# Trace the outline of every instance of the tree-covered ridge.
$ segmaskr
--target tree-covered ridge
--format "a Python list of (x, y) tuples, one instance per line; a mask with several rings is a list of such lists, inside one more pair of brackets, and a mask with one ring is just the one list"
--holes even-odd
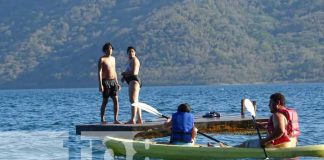
[[(324, 80), (323, 28), (324, 20), (323, 1), (319, 0), (303, 1), (290, 1), (260, 0), (243, 1), (181, 0), (166, 2), (143, 0), (122, 1), (102, 0), (67, 1), (65, 0), (33, 2), (18, 0), (13, 2), (9, 1), (0, 7), (1, 20), (0, 25), (0, 87), (83, 87), (96, 86), (96, 63), (101, 53), (101, 46), (107, 41), (114, 43), (118, 72), (121, 72), (127, 60), (126, 51), (127, 46), (132, 45), (136, 47), (142, 66), (141, 74), (145, 84), (161, 85), (170, 84), (198, 84), (231, 83), (272, 82), (284, 81), (307, 82)], [(10, 8), (17, 4), (24, 4), (15, 11)]]

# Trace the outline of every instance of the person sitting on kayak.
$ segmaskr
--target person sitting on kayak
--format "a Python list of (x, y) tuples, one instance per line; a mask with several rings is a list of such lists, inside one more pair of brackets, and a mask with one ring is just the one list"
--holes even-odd
[(171, 144), (180, 145), (192, 145), (194, 144), (198, 129), (194, 127), (194, 116), (191, 112), (191, 110), (189, 104), (185, 103), (179, 105), (176, 113), (172, 114), (172, 117), (167, 120), (165, 124), (166, 126), (171, 127), (171, 133), (170, 142)]
[(279, 93), (275, 93), (270, 96), (269, 107), (272, 114), (267, 122), (263, 123), (257, 123), (258, 127), (262, 127), (267, 129), (268, 133), (267, 137), (262, 139), (261, 142), (257, 139), (258, 140), (249, 140), (236, 147), (257, 148), (261, 146), (259, 145), (269, 148), (279, 148), (292, 147), (296, 147), (298, 139), (300, 133), (298, 121), (298, 117), (297, 112), (293, 109), (285, 107), (285, 98), (283, 94)]

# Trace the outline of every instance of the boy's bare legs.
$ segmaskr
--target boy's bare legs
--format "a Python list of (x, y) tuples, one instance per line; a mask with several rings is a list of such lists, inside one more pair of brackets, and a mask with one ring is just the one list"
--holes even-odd
[(101, 123), (106, 123), (105, 116), (105, 109), (108, 102), (108, 98), (103, 98), (102, 102), (100, 115), (101, 119)]
[(118, 96), (116, 96), (111, 99), (113, 99), (114, 107), (114, 124), (120, 124), (122, 123), (118, 121), (119, 106), (118, 97)]

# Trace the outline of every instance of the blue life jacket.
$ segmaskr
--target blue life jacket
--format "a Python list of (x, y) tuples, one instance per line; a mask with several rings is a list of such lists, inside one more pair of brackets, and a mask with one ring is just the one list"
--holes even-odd
[(181, 142), (190, 143), (192, 139), (192, 130), (194, 126), (194, 118), (193, 114), (186, 112), (177, 112), (172, 115), (172, 128), (171, 139), (171, 143), (176, 142)]

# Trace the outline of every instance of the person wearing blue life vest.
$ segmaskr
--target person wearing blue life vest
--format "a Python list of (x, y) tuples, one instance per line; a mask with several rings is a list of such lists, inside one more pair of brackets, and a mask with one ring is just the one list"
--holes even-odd
[(172, 117), (167, 120), (165, 124), (166, 126), (171, 127), (171, 133), (170, 142), (171, 144), (180, 145), (192, 145), (194, 144), (198, 129), (194, 126), (194, 116), (191, 112), (190, 105), (186, 103), (183, 103), (178, 106), (177, 112), (172, 114)]

